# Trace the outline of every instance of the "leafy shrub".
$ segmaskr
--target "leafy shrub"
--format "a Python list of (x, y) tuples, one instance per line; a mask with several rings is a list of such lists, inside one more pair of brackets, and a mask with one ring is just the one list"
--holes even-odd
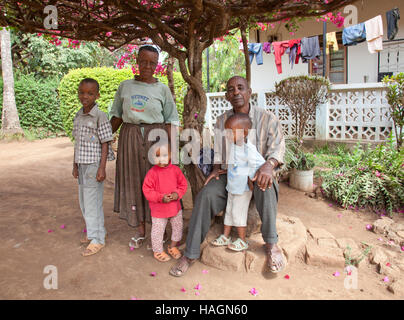
[[(25, 129), (40, 128), (44, 131), (51, 132), (58, 132), (63, 131), (63, 125), (60, 117), (58, 96), (56, 91), (59, 83), (58, 78), (37, 79), (32, 75), (20, 75), (15, 78), (14, 86), (16, 103), (21, 127)], [(0, 114), (2, 110), (3, 94), (3, 83), (1, 78), (0, 80)]]
[(394, 128), (397, 141), (397, 149), (399, 149), (403, 146), (404, 134), (403, 130), (404, 128), (404, 73), (400, 73), (391, 77), (385, 76), (383, 80), (384, 83), (388, 85), (386, 97), (390, 106), (390, 112), (392, 119), (394, 123)]
[(285, 158), (285, 166), (284, 166), (286, 170), (290, 170), (291, 168), (295, 168), (298, 170), (310, 170), (314, 168), (315, 164), (314, 154), (304, 152), (302, 148), (301, 143), (295, 139), (286, 139)]
[[(97, 101), (99, 106), (102, 111), (107, 112), (113, 103), (114, 97), (120, 83), (125, 80), (133, 78), (133, 75), (131, 69), (116, 69), (104, 67), (100, 68), (85, 68), (70, 70), (68, 74), (64, 76), (60, 83), (59, 88), (60, 108), (63, 125), (68, 136), (72, 138), (73, 117), (81, 107), (77, 93), (78, 86), (81, 80), (87, 77), (93, 78), (99, 82), (100, 88), (100, 97)], [(175, 88), (176, 92), (177, 108), (182, 120), (183, 102), (186, 85), (180, 73), (175, 72), (174, 75)], [(167, 77), (159, 77), (160, 82), (167, 84)]]
[(326, 102), (330, 88), (330, 84), (327, 78), (317, 76), (293, 76), (285, 79), (275, 84), (275, 95), (279, 97), (280, 103), (286, 105), (291, 111), (292, 116), (295, 121), (296, 132), (296, 136), (300, 141), (304, 135), (306, 124), (310, 116), (314, 114), (318, 105)]
[(378, 210), (384, 209), (390, 213), (401, 208), (404, 204), (404, 150), (399, 151), (395, 148), (395, 144), (391, 135), (388, 141), (373, 148), (369, 147), (363, 148), (359, 143), (351, 153), (339, 154), (340, 158), (335, 169), (321, 173), (323, 180), (322, 187), (326, 196), (334, 200), (344, 207), (352, 206), (369, 207)]

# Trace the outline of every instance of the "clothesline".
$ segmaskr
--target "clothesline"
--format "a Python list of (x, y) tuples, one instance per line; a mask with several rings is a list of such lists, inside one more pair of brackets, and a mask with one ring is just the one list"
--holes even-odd
[[(282, 63), (281, 58), (284, 53), (289, 54), (289, 62), (293, 70), (293, 65), (299, 62), (300, 56), (304, 64), (310, 60), (319, 58), (321, 54), (319, 40), (319, 35), (309, 36), (298, 39), (260, 43), (249, 43), (248, 48), (250, 63), (252, 63), (255, 55), (257, 66), (263, 64), (262, 50), (268, 54), (273, 53), (275, 56), (275, 62), (278, 74), (282, 73)], [(382, 38), (383, 34), (383, 20), (380, 14), (378, 16), (353, 26), (345, 28), (342, 33), (342, 44), (345, 46), (352, 46), (367, 40), (368, 44), (368, 49), (370, 53), (380, 52), (383, 48), (384, 42)], [(398, 20), (400, 17), (398, 8), (394, 8), (386, 12), (387, 24), (387, 32), (389, 41), (393, 41), (398, 31)], [(338, 41), (336, 37), (336, 32), (330, 32), (326, 34), (326, 53), (329, 54), (329, 46), (332, 46), (334, 51), (339, 51)]]

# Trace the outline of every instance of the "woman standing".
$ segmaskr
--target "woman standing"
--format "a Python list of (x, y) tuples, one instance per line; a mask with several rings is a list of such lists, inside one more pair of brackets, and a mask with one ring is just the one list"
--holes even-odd
[(139, 248), (145, 240), (145, 222), (151, 222), (150, 209), (147, 201), (142, 192), (142, 186), (146, 173), (152, 166), (147, 157), (149, 149), (155, 142), (148, 140), (149, 132), (154, 129), (164, 129), (170, 134), (172, 125), (179, 125), (179, 120), (177, 110), (169, 88), (153, 76), (158, 63), (159, 53), (156, 48), (150, 45), (146, 45), (139, 48), (137, 62), (139, 69), (139, 74), (133, 79), (126, 80), (121, 83), (115, 95), (114, 101), (110, 112), (112, 129), (115, 133), (122, 124), (119, 136), (115, 183), (114, 211), (119, 213), (120, 218), (127, 220), (129, 225), (136, 228), (135, 234), (132, 238), (129, 245), (134, 248)]

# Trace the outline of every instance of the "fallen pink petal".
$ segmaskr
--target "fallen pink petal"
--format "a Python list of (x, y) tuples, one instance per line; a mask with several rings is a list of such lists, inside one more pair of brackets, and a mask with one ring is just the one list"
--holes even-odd
[(402, 245), (401, 250), (404, 251), (404, 246), (403, 247)]
[(371, 230), (373, 228), (371, 224), (367, 224), (366, 227), (367, 230)]
[(290, 276), (289, 275), (285, 275), (284, 278), (286, 279), (290, 279)]
[(83, 229), (83, 233), (87, 233), (87, 229)]
[(378, 238), (379, 241), (383, 241), (383, 239), (382, 238)]
[(194, 288), (194, 289), (199, 290), (201, 289), (201, 285), (198, 283)]
[(385, 282), (389, 282), (389, 278), (387, 276), (382, 280)]
[(342, 217), (342, 214), (338, 214), (337, 217), (340, 218)]
[(132, 247), (129, 248), (131, 249), (129, 250), (134, 251), (134, 248)]
[(131, 300), (138, 300), (136, 297), (132, 296), (131, 295)]
[(330, 204), (327, 206), (331, 207), (334, 205)]
[(156, 276), (156, 272), (152, 272), (151, 271), (150, 276), (155, 277)]
[(65, 225), (64, 224), (60, 226), (61, 229), (65, 229)]
[(205, 269), (203, 269), (202, 272), (203, 274), (207, 274), (209, 271)]
[(200, 292), (198, 290), (196, 293), (195, 291), (195, 295), (199, 296), (200, 294)]
[(255, 296), (259, 295), (258, 294), (258, 292), (255, 288), (251, 288), (253, 289), (250, 289), (249, 293), (250, 293)]
[(48, 233), (50, 233), (54, 231), (52, 229), (48, 229)]
[(181, 289), (182, 292), (186, 292), (186, 290), (183, 286)]
[(337, 277), (340, 276), (340, 272), (337, 271), (333, 273), (333, 276)]
[(391, 265), (391, 264), (387, 262), (386, 265), (388, 267), (392, 266)]

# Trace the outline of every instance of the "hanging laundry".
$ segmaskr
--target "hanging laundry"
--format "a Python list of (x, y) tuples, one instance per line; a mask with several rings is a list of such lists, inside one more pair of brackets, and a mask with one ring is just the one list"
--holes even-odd
[(387, 12), (386, 11), (387, 25), (387, 32), (388, 40), (393, 40), (395, 37), (398, 31), (398, 21), (400, 18), (399, 8), (395, 8), (391, 10)]
[(339, 48), (336, 36), (336, 32), (330, 32), (326, 34), (327, 45), (326, 49), (326, 53), (328, 56), (329, 52), (329, 46), (332, 46), (334, 51), (338, 51), (339, 49)]
[(270, 54), (271, 52), (271, 44), (270, 42), (267, 42), (263, 43), (263, 50), (265, 53)]
[(356, 45), (366, 40), (366, 31), (364, 22), (359, 24), (346, 28), (343, 30), (342, 37), (343, 45), (346, 46)]
[(379, 15), (375, 17), (366, 21), (365, 22), (366, 38), (368, 45), (368, 49), (370, 53), (375, 53), (383, 50), (383, 43), (382, 39), (383, 33), (383, 26), (382, 19), (381, 15)]
[(309, 59), (310, 60), (317, 58), (319, 58), (321, 54), (319, 42), (319, 37), (317, 36), (313, 36), (315, 37), (311, 37), (307, 38), (305, 37), (301, 39), (301, 51), (302, 63), (307, 63)]
[(261, 65), (263, 64), (262, 45), (261, 43), (249, 43), (248, 46), (249, 56), (250, 60), (250, 64), (251, 64), (254, 58), (255, 55), (256, 57), (256, 61), (257, 65)]
[(281, 74), (282, 72), (282, 62), (281, 58), (282, 56), (289, 47), (289, 42), (287, 39), (286, 41), (274, 42), (272, 43), (273, 47), (273, 51), (275, 56), (275, 62), (278, 74)]
[(301, 52), (301, 48), (300, 43), (301, 43), (301, 39), (291, 39), (293, 40), (289, 40), (288, 45), (289, 47), (286, 52), (287, 53), (289, 54), (289, 62), (291, 65), (292, 70), (295, 63), (297, 64), (299, 61), (300, 56)]

